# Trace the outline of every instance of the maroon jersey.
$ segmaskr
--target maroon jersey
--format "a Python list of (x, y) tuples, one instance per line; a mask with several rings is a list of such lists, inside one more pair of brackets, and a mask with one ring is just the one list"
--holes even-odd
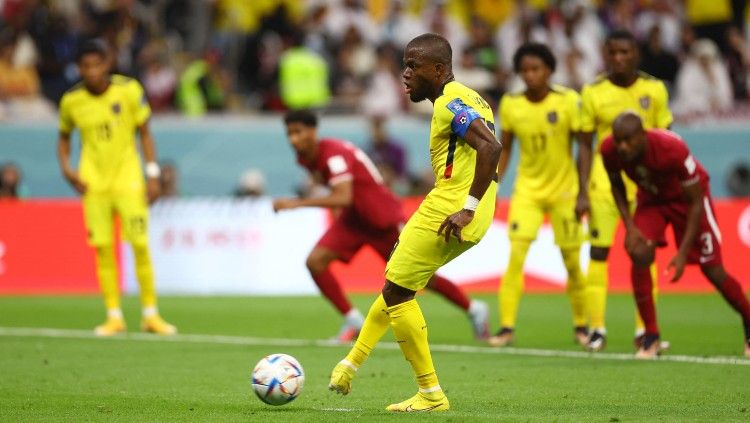
[(625, 162), (618, 155), (612, 135), (604, 139), (600, 148), (603, 161), (608, 173), (623, 170), (638, 186), (637, 200), (639, 204), (653, 204), (673, 202), (686, 202), (682, 186), (698, 182), (707, 194), (709, 187), (709, 176), (701, 164), (693, 157), (684, 141), (675, 133), (667, 130), (659, 129), (650, 129), (645, 131), (648, 139), (643, 157), (634, 162)]
[(397, 226), (404, 221), (404, 217), (400, 202), (395, 196), (383, 183), (382, 176), (367, 155), (354, 145), (345, 141), (333, 139), (320, 139), (318, 145), (318, 152), (317, 157), (313, 163), (308, 163), (298, 156), (297, 161), (312, 173), (322, 178), (329, 186), (333, 186), (342, 181), (353, 181), (353, 200), (351, 205), (342, 211), (340, 218), (356, 224), (364, 224), (377, 229), (383, 229)]

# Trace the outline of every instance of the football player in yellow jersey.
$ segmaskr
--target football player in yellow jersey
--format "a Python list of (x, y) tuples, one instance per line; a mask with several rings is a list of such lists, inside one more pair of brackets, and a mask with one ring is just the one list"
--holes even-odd
[[(124, 238), (131, 243), (135, 259), (136, 273), (140, 286), (143, 330), (164, 335), (176, 334), (176, 328), (162, 319), (158, 313), (153, 271), (148, 246), (148, 202), (154, 201), (159, 195), (159, 174), (154, 143), (149, 127), (150, 109), (141, 86), (137, 81), (122, 76), (109, 74), (107, 52), (103, 43), (95, 40), (83, 43), (77, 54), (77, 63), (83, 81), (65, 93), (61, 100), (58, 148), (58, 157), (63, 176), (82, 197), (85, 222), (88, 233), (88, 242), (96, 249), (96, 268), (107, 312), (107, 320), (94, 329), (98, 336), (109, 336), (125, 331), (125, 323), (121, 309), (114, 241), (114, 218), (118, 215)], [(71, 134), (75, 128), (79, 128), (81, 139), (81, 152), (78, 172), (71, 167)], [(135, 131), (140, 133), (141, 148), (146, 162), (145, 171), (148, 178), (145, 184), (135, 140)]]
[(402, 231), (386, 266), (386, 280), (382, 293), (371, 306), (357, 341), (345, 359), (335, 365), (328, 388), (343, 394), (351, 392), (351, 380), (390, 325), (405, 358), (411, 365), (419, 386), (418, 393), (405, 401), (388, 406), (387, 410), (400, 412), (449, 410), (449, 402), (438, 382), (427, 339), (427, 325), (415, 297), (416, 291), (422, 289), (438, 269), (480, 241), (492, 222), (496, 198), (496, 168), (502, 147), (494, 135), (493, 111), (477, 93), (454, 80), (451, 66), (452, 54), (450, 44), (437, 34), (424, 34), (412, 40), (405, 49), (403, 79), (411, 101), (418, 102), (428, 98), (435, 106), (430, 131), (430, 155), (436, 183)]
[[(518, 308), (524, 286), (523, 266), (528, 251), (546, 215), (552, 224), (556, 244), (560, 249), (568, 275), (567, 292), (572, 305), (575, 341), (583, 346), (588, 341), (584, 278), (580, 268), (580, 250), (583, 235), (574, 209), (579, 188), (577, 172), (572, 153), (572, 141), (580, 126), (580, 97), (575, 91), (561, 86), (551, 86), (549, 81), (556, 64), (554, 56), (546, 44), (528, 43), (518, 48), (513, 57), (514, 71), (520, 75), (526, 86), (525, 91), (515, 94), (506, 94), (500, 102), (501, 141), (504, 146), (497, 171), (501, 179), (507, 169), (514, 137), (518, 138), (520, 146), (520, 160), (508, 217), (511, 250), (507, 271), (502, 279), (499, 291), (500, 331), (488, 339), (489, 344), (495, 346), (508, 346), (513, 340)], [(590, 161), (591, 151), (584, 145), (579, 151), (579, 160)]]
[[(581, 169), (582, 184), (588, 182), (588, 192), (582, 190), (579, 194), (576, 210), (579, 216), (589, 214), (589, 233), (591, 245), (587, 285), (587, 307), (590, 315), (589, 326), (591, 332), (587, 347), (590, 351), (600, 351), (606, 344), (605, 314), (608, 278), (607, 258), (620, 217), (611, 193), (609, 178), (604, 168), (598, 146), (605, 137), (610, 134), (613, 121), (622, 111), (631, 110), (641, 116), (645, 128), (667, 128), (672, 122), (672, 115), (668, 107), (668, 96), (666, 88), (662, 81), (638, 71), (638, 48), (632, 33), (618, 29), (607, 36), (604, 50), (607, 73), (582, 89), (582, 113), (581, 118), (582, 142), (591, 146), (595, 131), (597, 139), (590, 170)], [(633, 204), (636, 186), (624, 176), (628, 189), (628, 199)], [(636, 331), (636, 344), (644, 331), (642, 322), (637, 316)]]

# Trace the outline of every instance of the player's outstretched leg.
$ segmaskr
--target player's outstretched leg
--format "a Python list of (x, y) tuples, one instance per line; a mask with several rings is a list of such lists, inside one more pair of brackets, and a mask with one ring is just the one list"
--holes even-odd
[(500, 314), (500, 330), (493, 336), (488, 339), (489, 345), (493, 346), (502, 347), (511, 345), (514, 338), (514, 329), (517, 319), (518, 310), (524, 287), (523, 265), (529, 248), (531, 244), (530, 241), (513, 239), (511, 241), (511, 251), (508, 266), (505, 274), (502, 279), (498, 293), (498, 299)]
[(154, 274), (148, 246), (144, 244), (140, 245), (134, 244), (133, 249), (135, 260), (136, 274), (140, 287), (140, 292), (142, 311), (142, 322), (141, 326), (143, 331), (161, 335), (173, 335), (178, 332), (175, 326), (165, 321), (158, 313)]
[(114, 246), (108, 245), (106, 246), (100, 246), (96, 248), (96, 270), (107, 313), (107, 318), (105, 322), (94, 329), (97, 336), (111, 336), (125, 331), (126, 327), (120, 304), (120, 297), (117, 278), (117, 269)]
[(373, 303), (365, 320), (355, 344), (345, 358), (335, 366), (332, 372), (329, 384), (329, 389), (344, 395), (348, 394), (351, 390), (351, 383), (358, 369), (365, 361), (372, 350), (385, 333), (390, 325), (390, 318), (387, 313), (387, 306), (381, 294)]
[(580, 268), (580, 246), (572, 248), (565, 248), (561, 249), (562, 258), (568, 275), (566, 290), (568, 296), (571, 304), (574, 329), (574, 341), (581, 346), (585, 347), (589, 339), (588, 328), (588, 316), (586, 308), (586, 289), (583, 275)]
[(327, 248), (316, 246), (307, 258), (306, 264), (311, 276), (315, 282), (321, 293), (339, 312), (344, 317), (344, 321), (340, 330), (334, 339), (343, 343), (348, 343), (354, 340), (359, 334), (365, 319), (357, 308), (353, 306), (345, 294), (339, 282), (335, 277), (330, 270), (330, 264), (338, 258), (337, 254), (333, 251)]
[(750, 303), (740, 283), (732, 276), (726, 273), (725, 269), (720, 265), (715, 265), (711, 266), (701, 266), (702, 272), (716, 288), (721, 294), (725, 300), (733, 309), (739, 313), (742, 319), (744, 328), (744, 356), (750, 357)]
[(420, 308), (416, 300), (412, 299), (390, 307), (387, 307), (395, 337), (406, 359), (411, 365), (416, 377), (419, 387), (418, 393), (412, 397), (399, 403), (389, 405), (385, 410), (399, 412), (428, 411), (445, 411), (450, 408), (449, 401), (440, 387), (432, 361), (427, 338), (427, 326)]
[(470, 300), (459, 286), (447, 279), (438, 275), (434, 275), (428, 283), (426, 287), (438, 293), (457, 306), (466, 312), (471, 322), (474, 335), (476, 339), (486, 339), (489, 335), (489, 307), (485, 302), (478, 300)]

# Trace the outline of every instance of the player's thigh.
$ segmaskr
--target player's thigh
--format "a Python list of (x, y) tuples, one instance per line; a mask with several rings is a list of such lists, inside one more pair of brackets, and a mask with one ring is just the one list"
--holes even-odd
[(608, 198), (604, 197), (598, 198), (593, 196), (590, 200), (591, 204), (588, 224), (589, 228), (589, 239), (593, 247), (602, 247), (609, 248), (613, 243), (615, 234), (620, 218), (619, 212), (611, 196)]
[(389, 229), (385, 229), (372, 234), (369, 234), (367, 243), (386, 261), (389, 259), (398, 241), (400, 233), (400, 227), (394, 227)]
[(638, 205), (633, 215), (633, 221), (637, 228), (639, 229), (646, 239), (653, 241), (658, 246), (666, 246), (665, 230), (668, 222), (664, 207), (660, 205)]
[(508, 231), (510, 240), (526, 240), (531, 241), (535, 239), (544, 219), (544, 210), (542, 205), (532, 200), (522, 196), (512, 196), (508, 214)]
[(435, 230), (408, 224), (402, 232), (386, 266), (386, 279), (400, 286), (413, 291), (422, 290), (437, 270), (476, 244), (468, 241), (460, 243), (453, 237), (446, 244), (444, 236), (438, 236)]
[(139, 193), (133, 194), (127, 194), (116, 197), (115, 202), (116, 211), (120, 218), (120, 222), (123, 239), (134, 245), (148, 245), (148, 234), (149, 212), (145, 194)]
[(109, 196), (92, 194), (87, 194), (82, 197), (82, 203), (84, 215), (84, 220), (87, 232), (87, 242), (93, 247), (112, 245), (114, 240), (114, 222), (115, 206), (114, 202)]
[[(711, 198), (708, 196), (703, 197), (704, 207), (704, 211), (699, 223), (698, 233), (688, 253), (688, 262), (698, 264), (702, 266), (722, 265), (721, 238), (715, 212)], [(687, 203), (676, 203), (670, 205), (667, 210), (667, 217), (672, 225), (673, 232), (675, 237), (676, 244), (681, 245), (687, 225), (687, 217), (689, 209)]]
[(336, 219), (320, 239), (316, 245), (318, 247), (322, 247), (333, 252), (339, 260), (348, 263), (364, 244), (368, 242), (367, 232), (360, 228), (346, 222), (340, 219)]
[(551, 206), (549, 212), (550, 220), (554, 235), (556, 244), (562, 249), (575, 248), (581, 246), (583, 239), (583, 234), (581, 225), (575, 214), (575, 199), (563, 201), (557, 202)]

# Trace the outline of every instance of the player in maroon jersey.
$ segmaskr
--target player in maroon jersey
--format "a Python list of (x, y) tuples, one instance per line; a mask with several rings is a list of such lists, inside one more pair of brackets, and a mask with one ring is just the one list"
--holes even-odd
[[(274, 201), (273, 206), (275, 211), (300, 207), (323, 207), (341, 210), (333, 223), (308, 256), (306, 264), (314, 280), (321, 292), (345, 318), (345, 322), (337, 337), (342, 342), (350, 341), (357, 336), (364, 321), (362, 314), (351, 305), (329, 267), (334, 260), (349, 262), (361, 247), (368, 244), (386, 261), (397, 240), (405, 219), (398, 199), (383, 183), (381, 175), (367, 155), (351, 143), (329, 138), (317, 139), (317, 117), (313, 112), (301, 110), (288, 113), (285, 118), (287, 136), (296, 153), (298, 163), (309, 171), (313, 177), (326, 183), (330, 188), (330, 194), (324, 197), (310, 198), (279, 198)], [(436, 275), (427, 286), (468, 313), (476, 338), (488, 337), (488, 305), (482, 301), (470, 300), (456, 285), (444, 278)]]
[[(686, 264), (699, 264), (703, 274), (742, 317), (745, 331), (744, 355), (750, 358), (750, 304), (740, 284), (723, 267), (721, 255), (721, 239), (709, 190), (709, 176), (703, 167), (691, 154), (683, 140), (675, 133), (665, 130), (644, 130), (640, 116), (632, 112), (625, 112), (617, 117), (613, 124), (613, 133), (601, 143), (601, 154), (611, 182), (613, 195), (626, 228), (625, 247), (632, 261), (631, 278), (636, 304), (646, 327), (644, 343), (636, 354), (636, 358), (652, 358), (659, 354), (659, 334), (652, 294), (652, 281), (649, 266), (654, 261), (655, 248), (666, 245), (665, 230), (669, 223), (672, 227), (678, 249), (666, 270), (673, 269), (671, 282), (677, 282), (683, 273)], [(625, 172), (638, 186), (636, 211), (632, 217), (629, 213), (621, 171)]]

